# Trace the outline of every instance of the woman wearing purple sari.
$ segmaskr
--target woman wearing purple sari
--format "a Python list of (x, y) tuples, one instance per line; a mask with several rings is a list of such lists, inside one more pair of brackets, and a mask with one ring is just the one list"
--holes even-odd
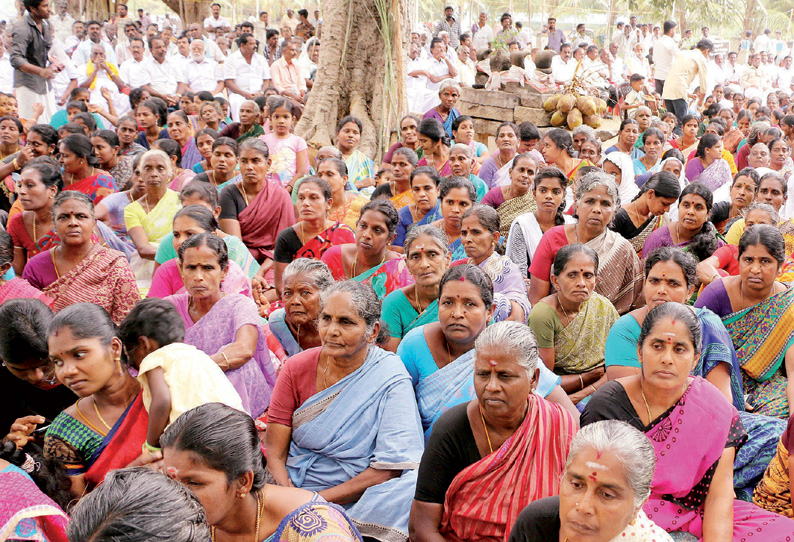
[(241, 397), (243, 406), (252, 417), (259, 417), (268, 408), (276, 378), (276, 374), (261, 326), (256, 304), (249, 298), (240, 294), (223, 294), (220, 285), (228, 269), (228, 255), (225, 243), (215, 235), (203, 233), (191, 237), (180, 246), (178, 253), (186, 293), (172, 295), (166, 298), (174, 304), (185, 322), (186, 332), (184, 342), (194, 346), (208, 355), (220, 366)]
[(719, 188), (727, 183), (731, 184), (733, 175), (730, 166), (726, 160), (722, 158), (723, 146), (721, 138), (715, 134), (711, 133), (704, 135), (700, 140), (694, 157), (687, 162), (685, 170), (686, 178), (691, 182), (698, 182), (704, 185), (714, 193)]
[(526, 323), (531, 308), (523, 275), (517, 266), (507, 257), (494, 251), (500, 240), (500, 219), (496, 210), (486, 205), (476, 205), (464, 213), (461, 228), (461, 241), (468, 258), (452, 264), (470, 263), (476, 265), (486, 273), (493, 282), (496, 308), (494, 321), (512, 320)]

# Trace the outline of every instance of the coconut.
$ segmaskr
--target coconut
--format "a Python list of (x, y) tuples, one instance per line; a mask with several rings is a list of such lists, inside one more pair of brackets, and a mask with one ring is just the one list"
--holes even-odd
[(561, 94), (557, 94), (547, 98), (543, 105), (545, 111), (550, 112), (556, 109), (559, 100), (562, 96)]
[(583, 100), (578, 101), (577, 107), (581, 111), (583, 115), (587, 116), (589, 115), (593, 115), (597, 113), (597, 105), (592, 97), (588, 97)]
[(582, 125), (583, 117), (581, 112), (578, 108), (574, 108), (570, 110), (567, 116), (567, 124), (570, 129), (574, 129)]
[(583, 121), (586, 125), (591, 127), (595, 129), (599, 128), (601, 126), (602, 120), (599, 115), (595, 114), (596, 115), (586, 115), (583, 117)]
[(566, 94), (558, 101), (557, 106), (562, 113), (568, 113), (571, 109), (575, 107), (576, 103), (576, 99), (574, 95), (570, 94)]
[(596, 104), (597, 114), (601, 115), (602, 114), (607, 110), (607, 104), (604, 100), (600, 98), (595, 98)]
[(553, 113), (550, 120), (550, 124), (555, 127), (560, 127), (565, 123), (566, 119), (566, 114), (561, 111), (562, 110), (558, 110)]

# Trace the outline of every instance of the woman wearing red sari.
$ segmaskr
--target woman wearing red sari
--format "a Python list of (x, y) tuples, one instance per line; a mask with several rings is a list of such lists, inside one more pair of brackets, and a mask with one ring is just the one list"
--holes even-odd
[(274, 250), (278, 233), (289, 228), (295, 221), (294, 211), (290, 195), (276, 182), (270, 180), (269, 173), (269, 151), (267, 145), (257, 138), (249, 138), (240, 147), (239, 163), (241, 180), (227, 185), (220, 193), (221, 212), (219, 219), (221, 230), (227, 233), (241, 238), (248, 249), (261, 266), (257, 276), (262, 277), (269, 283), (273, 282)]
[(320, 259), (327, 249), (335, 245), (355, 242), (355, 234), (350, 227), (342, 223), (329, 220), (327, 216), (332, 205), (332, 190), (328, 182), (318, 177), (308, 177), (299, 185), (297, 206), (300, 220), (291, 227), (281, 231), (278, 235), (274, 251), (275, 271), (275, 286), (280, 296), (281, 290), (281, 277), (286, 266), (297, 258)]
[(118, 191), (114, 178), (99, 168), (99, 162), (94, 154), (93, 147), (89, 138), (80, 134), (72, 134), (63, 139), (59, 144), (60, 155), (59, 160), (64, 170), (64, 189), (83, 192), (90, 197), (96, 206), (104, 197)]
[(49, 354), (55, 365), (55, 374), (60, 382), (71, 389), (78, 397), (77, 402), (60, 413), (49, 427), (45, 436), (44, 447), (45, 456), (59, 460), (71, 478), (72, 495), (78, 498), (98, 485), (109, 471), (135, 464), (144, 464), (160, 457), (159, 452), (153, 456), (148, 453), (140, 453), (146, 438), (148, 415), (143, 403), (140, 384), (129, 373), (121, 362), (122, 346), (115, 326), (107, 313), (99, 306), (88, 303), (79, 303), (66, 308), (53, 319), (48, 340)]
[(527, 325), (506, 320), (484, 329), (475, 344), (474, 379), (476, 399), (449, 409), (436, 422), (422, 458), (409, 524), (410, 537), (414, 542), (478, 540), (507, 540), (514, 522), (523, 508), (535, 500), (558, 494), (561, 475), (564, 469), (572, 439), (577, 429), (573, 417), (560, 406), (546, 401), (533, 393), (538, 383), (539, 359), (537, 344)]

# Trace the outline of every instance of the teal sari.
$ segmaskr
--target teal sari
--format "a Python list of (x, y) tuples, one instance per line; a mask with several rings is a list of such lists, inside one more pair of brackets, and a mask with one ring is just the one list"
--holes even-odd
[(402, 291), (403, 290), (396, 290), (384, 298), (382, 306), (382, 319), (386, 324), (388, 328), (388, 332), (391, 337), (401, 339), (410, 331), (415, 328), (438, 320), (438, 301), (435, 300), (419, 314)]

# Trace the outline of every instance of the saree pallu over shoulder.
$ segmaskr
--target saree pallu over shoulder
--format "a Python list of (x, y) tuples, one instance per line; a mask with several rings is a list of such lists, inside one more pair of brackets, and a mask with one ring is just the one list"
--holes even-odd
[(730, 335), (742, 368), (750, 378), (759, 381), (765, 381), (773, 377), (782, 364), (786, 351), (794, 342), (794, 289), (789, 289), (771, 296), (762, 302), (751, 307), (731, 314), (723, 318), (723, 322)]
[(526, 213), (534, 213), (537, 209), (537, 204), (531, 189), (526, 194), (506, 200), (496, 209), (500, 219), (500, 233), (506, 240), (513, 222), (519, 216)]
[(299, 258), (320, 259), (326, 250), (332, 246), (355, 242), (354, 232), (350, 227), (342, 223), (336, 222), (334, 224), (315, 237), (307, 241), (296, 253), (295, 259)]
[(394, 205), (397, 210), (399, 210), (407, 205), (414, 203), (413, 193), (410, 189), (399, 194), (393, 196), (389, 199)]
[[(278, 233), (294, 224), (294, 212), (291, 200), (281, 186), (269, 178), (262, 189), (238, 215), (238, 219), (242, 233), (242, 240), (254, 256), (257, 261), (261, 263), (264, 258), (273, 259), (273, 251)], [(229, 185), (225, 190), (240, 190), (236, 185)]]
[[(415, 488), (417, 470), (423, 449), (421, 425), (410, 378), (400, 358), (375, 346), (370, 346), (366, 360), (360, 368), (328, 388), (315, 394), (294, 412), (292, 439), (286, 466), (294, 486), (313, 491), (320, 491), (348, 481), (368, 468), (403, 471), (400, 476), (367, 489), (358, 501), (344, 507), (362, 534), (386, 542), (404, 542), (408, 535), (408, 518)], [(313, 350), (319, 361), (321, 347)]]
[(577, 430), (576, 424), (570, 414), (557, 405), (530, 394), (525, 420), (513, 435), (497, 450), (461, 471), (453, 480), (446, 494), (440, 532), (446, 540), (456, 542), (507, 541), (514, 523), (522, 509), (533, 501), (558, 494), (561, 476), (566, 462), (571, 442)]
[(408, 269), (407, 265), (403, 256), (401, 256), (387, 261), (353, 278), (353, 280), (371, 285), (380, 299), (382, 299), (387, 295), (396, 290), (414, 283), (414, 279)]
[(332, 542), (362, 542), (361, 534), (340, 506), (326, 502), (321, 499), (315, 499), (299, 507), (283, 519), (273, 535), (264, 542), (308, 542), (314, 540)]
[(470, 350), (452, 362), (428, 376), (420, 380), (416, 386), (416, 396), (423, 428), (425, 429), (425, 441), (429, 436), (435, 422), (445, 410), (442, 408), (455, 393), (460, 393), (467, 383), (473, 377), (474, 369), (474, 350)]
[(604, 365), (606, 340), (610, 329), (618, 318), (618, 314), (611, 302), (603, 296), (594, 292), (589, 300), (585, 302), (577, 315), (560, 333), (555, 336), (554, 346), (555, 350), (555, 369), (565, 374), (578, 374)]
[(68, 542), (66, 531), (69, 518), (57, 504), (40, 490), (30, 477), (20, 472), (8, 471), (0, 473), (0, 531), (0, 540), (19, 540), (43, 542)]

